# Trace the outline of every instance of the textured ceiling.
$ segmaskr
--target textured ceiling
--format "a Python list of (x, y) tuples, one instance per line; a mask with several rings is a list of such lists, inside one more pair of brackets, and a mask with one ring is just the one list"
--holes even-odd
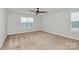
[[(11, 11), (24, 14), (28, 14), (35, 15), (35, 13), (29, 11), (32, 10), (36, 10), (36, 8), (7, 8), (7, 11)], [(48, 11), (48, 13), (60, 11), (66, 8), (40, 8), (41, 11)], [(43, 14), (38, 14), (41, 15), (45, 15), (45, 13)]]

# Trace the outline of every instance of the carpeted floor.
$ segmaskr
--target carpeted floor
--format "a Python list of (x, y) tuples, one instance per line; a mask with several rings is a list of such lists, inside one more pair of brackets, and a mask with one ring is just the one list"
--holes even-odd
[(79, 48), (79, 41), (77, 40), (75, 40), (68, 38), (56, 35), (41, 31), (38, 31), (36, 32), (24, 33), (12, 35), (9, 35), (3, 45), (1, 49), (4, 50), (78, 50)]

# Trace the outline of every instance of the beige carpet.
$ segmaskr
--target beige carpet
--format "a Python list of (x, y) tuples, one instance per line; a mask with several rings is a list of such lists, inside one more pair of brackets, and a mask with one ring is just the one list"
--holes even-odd
[(40, 31), (35, 32), (25, 33), (24, 33), (13, 35), (8, 36), (1, 49), (7, 50), (5, 49), (10, 50), (76, 50), (74, 49), (78, 50), (79, 48), (79, 41), (67, 38), (52, 34), (50, 34), (46, 32)]

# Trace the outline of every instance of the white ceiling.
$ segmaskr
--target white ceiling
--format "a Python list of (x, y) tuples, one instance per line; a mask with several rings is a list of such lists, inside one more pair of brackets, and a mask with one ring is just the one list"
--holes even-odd
[[(29, 11), (32, 10), (36, 10), (36, 8), (7, 8), (7, 11), (18, 12), (16, 13), (28, 14), (35, 15), (35, 13)], [(48, 13), (60, 11), (66, 8), (40, 8), (41, 11), (48, 11)], [(45, 15), (47, 13), (41, 13), (43, 14), (38, 14), (41, 15)]]

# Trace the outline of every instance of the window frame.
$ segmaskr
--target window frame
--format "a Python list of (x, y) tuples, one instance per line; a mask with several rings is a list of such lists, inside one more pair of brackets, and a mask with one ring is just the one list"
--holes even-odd
[[(22, 23), (21, 21), (23, 16), (21, 17), (20, 18), (21, 28), (31, 28), (28, 26), (22, 26), (23, 21)], [(34, 17), (25, 17), (23, 18), (27, 18), (27, 22), (24, 23), (29, 23), (27, 24), (32, 23), (28, 21), (29, 18), (33, 18), (33, 22), (32, 22), (34, 25)], [(31, 29), (33, 26), (32, 24)]]
[(71, 31), (75, 32), (79, 32), (79, 27), (77, 31), (75, 27), (74, 29), (72, 26), (72, 22), (71, 18), (72, 20), (71, 16), (73, 16), (71, 14), (74, 13), (79, 12), (79, 11), (75, 11), (77, 12), (72, 12), (70, 13), (70, 27)]

